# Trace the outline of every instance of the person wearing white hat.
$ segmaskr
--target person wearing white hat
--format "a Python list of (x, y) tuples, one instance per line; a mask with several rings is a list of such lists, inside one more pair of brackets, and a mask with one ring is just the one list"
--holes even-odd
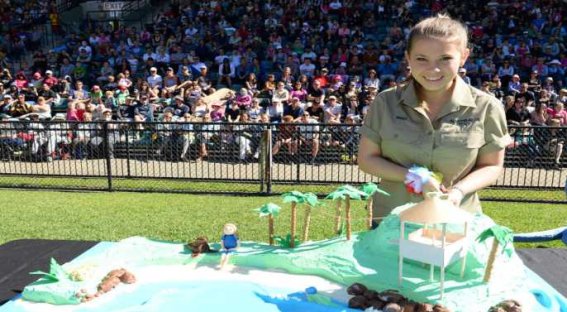
[(162, 76), (158, 74), (157, 69), (156, 67), (151, 67), (150, 70), (150, 74), (147, 78), (147, 81), (152, 89), (160, 89), (162, 88), (163, 80)]

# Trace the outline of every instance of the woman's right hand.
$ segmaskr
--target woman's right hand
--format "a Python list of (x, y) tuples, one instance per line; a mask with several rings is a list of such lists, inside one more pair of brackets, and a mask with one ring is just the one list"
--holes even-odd
[(425, 197), (427, 193), (432, 192), (441, 192), (442, 190), (442, 186), (438, 180), (432, 177), (427, 181), (427, 182), (423, 184), (423, 196)]

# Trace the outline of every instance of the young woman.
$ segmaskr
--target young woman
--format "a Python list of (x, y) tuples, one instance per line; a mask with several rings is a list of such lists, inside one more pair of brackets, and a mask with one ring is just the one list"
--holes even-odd
[[(423, 194), (433, 191), (445, 191), (453, 203), (463, 209), (473, 212), (482, 211), (476, 191), (493, 183), (499, 177), (503, 167), (504, 150), (510, 141), (502, 104), (495, 98), (468, 85), (457, 75), (458, 69), (464, 65), (470, 53), (467, 47), (467, 31), (463, 25), (449, 17), (440, 15), (422, 20), (410, 30), (405, 56), (411, 69), (411, 81), (404, 85), (392, 88), (378, 95), (369, 109), (363, 127), (358, 160), (361, 170), (381, 178), (381, 185), (391, 196), (376, 195), (373, 210), (377, 218), (383, 217), (396, 207), (409, 202), (417, 202)], [(443, 181), (438, 181), (432, 172), (441, 172)]]

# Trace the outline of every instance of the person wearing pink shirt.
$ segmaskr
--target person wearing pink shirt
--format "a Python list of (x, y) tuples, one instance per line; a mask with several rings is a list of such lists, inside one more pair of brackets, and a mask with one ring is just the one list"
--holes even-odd
[(549, 108), (548, 111), (548, 116), (549, 114), (551, 120), (556, 120), (558, 121), (560, 126), (567, 126), (567, 112), (564, 108), (564, 103), (560, 102), (557, 102), (554, 108)]

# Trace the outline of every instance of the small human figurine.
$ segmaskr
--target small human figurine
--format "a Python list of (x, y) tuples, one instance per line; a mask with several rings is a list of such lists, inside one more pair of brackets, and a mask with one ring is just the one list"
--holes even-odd
[(238, 237), (236, 233), (237, 229), (236, 225), (231, 223), (226, 223), (223, 228), (223, 234), (221, 238), (221, 260), (220, 267), (221, 269), (228, 263), (230, 254), (235, 252), (239, 245), (239, 241)]

